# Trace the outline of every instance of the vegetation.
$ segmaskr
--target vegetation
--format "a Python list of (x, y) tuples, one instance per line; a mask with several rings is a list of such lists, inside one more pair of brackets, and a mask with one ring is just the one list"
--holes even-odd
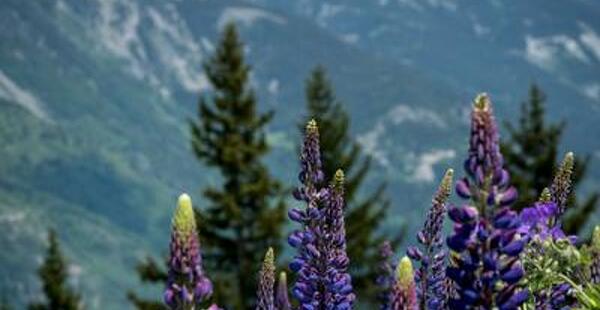
[(46, 257), (42, 265), (38, 270), (38, 274), (42, 283), (43, 291), (45, 295), (45, 302), (34, 302), (29, 305), (29, 310), (77, 310), (82, 308), (82, 306), (79, 295), (70, 288), (68, 282), (68, 265), (61, 251), (55, 230), (49, 230), (48, 235), (48, 247)]
[(376, 276), (379, 257), (378, 247), (385, 239), (390, 239), (393, 247), (397, 247), (401, 240), (401, 232), (394, 235), (385, 235), (381, 230), (381, 225), (384, 221), (391, 202), (384, 196), (385, 183), (378, 184), (370, 194), (364, 181), (371, 167), (371, 159), (361, 154), (361, 148), (357, 142), (353, 141), (350, 135), (350, 119), (342, 104), (336, 97), (332, 86), (323, 67), (317, 66), (312, 72), (306, 83), (306, 104), (308, 116), (304, 123), (300, 126), (303, 133), (305, 123), (311, 119), (315, 119), (319, 125), (320, 131), (321, 156), (325, 178), (331, 178), (339, 168), (345, 172), (345, 197), (347, 206), (346, 229), (347, 247), (348, 255), (352, 258), (350, 262), (350, 272), (353, 278), (353, 284), (358, 294), (362, 297), (361, 302), (376, 303), (376, 286), (373, 280)]
[[(512, 176), (512, 181), (519, 193), (518, 201), (513, 205), (516, 210), (520, 210), (533, 204), (552, 180), (553, 174), (558, 165), (558, 151), (565, 126), (565, 122), (554, 124), (547, 124), (545, 118), (545, 105), (546, 97), (540, 88), (535, 84), (530, 87), (528, 100), (522, 103), (520, 119), (517, 125), (507, 123), (508, 137), (502, 142), (502, 151), (506, 161), (506, 165)], [(596, 210), (597, 202), (600, 196), (596, 191), (584, 199), (579, 200), (574, 190), (569, 197), (569, 213), (564, 222), (564, 229), (566, 233), (576, 234), (584, 227), (591, 214)], [(575, 187), (583, 181), (588, 167), (589, 158), (577, 158), (572, 180)]]

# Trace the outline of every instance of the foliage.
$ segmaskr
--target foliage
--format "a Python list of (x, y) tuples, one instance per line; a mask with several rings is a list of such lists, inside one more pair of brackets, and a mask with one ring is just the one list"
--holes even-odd
[(270, 245), (278, 252), (286, 207), (281, 199), (282, 187), (270, 174), (262, 160), (269, 150), (265, 135), (265, 128), (274, 114), (258, 112), (255, 96), (249, 85), (249, 67), (244, 60), (244, 49), (234, 25), (229, 24), (224, 28), (222, 38), (213, 56), (205, 65), (205, 73), (212, 86), (212, 99), (201, 97), (198, 107), (198, 120), (191, 122), (192, 147), (197, 158), (209, 167), (217, 168), (222, 178), (222, 185), (208, 187), (204, 191), (208, 204), (201, 214), (199, 229), (205, 240), (206, 255), (210, 260), (210, 270), (215, 276), (216, 297), (220, 304), (241, 309), (250, 307), (254, 304), (255, 278), (247, 276), (256, 273), (262, 259), (261, 254)]
[(79, 295), (72, 290), (67, 283), (68, 279), (68, 266), (60, 248), (56, 232), (50, 228), (48, 235), (48, 247), (46, 257), (43, 264), (38, 270), (38, 274), (41, 279), (46, 300), (43, 302), (36, 302), (29, 305), (29, 309), (34, 310), (75, 310), (82, 309), (82, 304)]
[(386, 217), (391, 202), (385, 197), (384, 190), (387, 184), (383, 183), (377, 185), (372, 192), (368, 193), (366, 189), (370, 185), (364, 182), (371, 167), (371, 158), (362, 156), (361, 146), (350, 138), (350, 119), (341, 102), (336, 97), (331, 82), (327, 77), (325, 68), (317, 66), (311, 73), (306, 82), (305, 94), (306, 98), (307, 118), (300, 126), (302, 133), (307, 120), (315, 119), (319, 125), (320, 134), (321, 157), (323, 164), (323, 170), (326, 178), (331, 178), (337, 169), (342, 169), (345, 173), (345, 197), (347, 206), (346, 227), (347, 249), (348, 255), (352, 258), (350, 262), (350, 270), (356, 292), (361, 296), (361, 302), (368, 302), (372, 304), (376, 303), (376, 288), (373, 280), (377, 273), (377, 263), (379, 259), (378, 247), (387, 237), (392, 242), (391, 247), (396, 248), (401, 241), (402, 233), (390, 236), (386, 236), (380, 231), (380, 227)]
[(592, 310), (596, 310), (600, 309), (600, 284), (588, 284), (581, 292), (577, 292), (577, 296), (580, 306), (578, 309)]
[[(553, 173), (557, 165), (558, 148), (565, 128), (565, 123), (547, 124), (545, 118), (545, 105), (546, 97), (540, 88), (536, 85), (531, 85), (528, 100), (522, 103), (520, 119), (517, 125), (506, 124), (509, 135), (502, 143), (502, 151), (504, 155), (506, 166), (512, 177), (512, 181), (519, 193), (518, 201), (512, 206), (519, 211), (535, 202), (545, 187), (552, 182)], [(578, 200), (574, 191), (569, 198), (570, 210), (567, 217), (564, 221), (564, 228), (566, 233), (575, 234), (581, 230), (594, 211), (599, 197), (599, 193), (593, 193), (582, 201)], [(588, 158), (582, 159), (577, 157), (572, 178), (573, 185), (575, 186), (584, 180), (585, 173), (588, 167)]]

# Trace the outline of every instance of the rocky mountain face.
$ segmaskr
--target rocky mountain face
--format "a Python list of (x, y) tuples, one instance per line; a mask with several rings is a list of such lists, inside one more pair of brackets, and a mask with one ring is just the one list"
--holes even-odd
[[(377, 163), (370, 179), (373, 186), (387, 178), (394, 206), (386, 228), (392, 233), (404, 222), (420, 222), (441, 172), (451, 165), (459, 167), (466, 148), (469, 102), (479, 90), (490, 92), (501, 118), (513, 120), (530, 81), (538, 82), (548, 93), (550, 118), (569, 120), (564, 148), (591, 154), (593, 162), (600, 159), (600, 131), (596, 125), (600, 110), (600, 5), (591, 1), (554, 2), (528, 1), (507, 6), (498, 0), (464, 3), (447, 0), (402, 1), (303, 1), (262, 0), (246, 1), (72, 0), (32, 1), (6, 0), (0, 3), (0, 238), (0, 285), (2, 294), (18, 307), (41, 293), (34, 271), (42, 259), (46, 228), (56, 227), (71, 264), (73, 284), (82, 289), (86, 305), (93, 309), (126, 309), (125, 291), (138, 285), (133, 266), (146, 255), (164, 255), (168, 241), (169, 219), (177, 193), (188, 191), (201, 208), (200, 187), (215, 181), (210, 170), (206, 170), (192, 157), (186, 120), (195, 117), (198, 94), (211, 91), (201, 69), (218, 40), (219, 29), (230, 20), (236, 22), (247, 45), (246, 51), (261, 109), (275, 109), (276, 116), (268, 131), (273, 150), (269, 163), (274, 173), (290, 186), (295, 184), (297, 125), (304, 115), (303, 82), (315, 64), (323, 64), (329, 71), (338, 95), (352, 116), (353, 134)], [(594, 163), (585, 188), (599, 187), (600, 171)]]

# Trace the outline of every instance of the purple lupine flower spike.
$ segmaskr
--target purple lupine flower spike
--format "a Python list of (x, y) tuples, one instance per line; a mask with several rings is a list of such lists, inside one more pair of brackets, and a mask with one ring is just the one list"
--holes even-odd
[(344, 174), (342, 170), (338, 169), (335, 174), (333, 183), (329, 188), (330, 193), (329, 202), (325, 210), (325, 216), (326, 222), (325, 228), (329, 231), (325, 234), (326, 242), (327, 272), (326, 279), (327, 293), (326, 298), (329, 304), (327, 308), (334, 309), (350, 309), (355, 299), (351, 282), (351, 275), (347, 272), (349, 264), (349, 259), (346, 252), (346, 244), (344, 214), (345, 205), (344, 196)]
[(416, 247), (409, 247), (407, 254), (411, 259), (420, 262), (420, 267), (415, 273), (415, 278), (417, 285), (417, 292), (421, 309), (437, 310), (445, 308), (446, 294), (446, 289), (444, 281), (445, 277), (445, 266), (446, 252), (442, 249), (443, 243), (443, 234), (442, 232), (444, 219), (446, 212), (446, 204), (451, 191), (452, 185), (453, 170), (449, 169), (445, 174), (435, 195), (432, 201), (432, 206), (428, 213), (423, 229), (417, 233), (417, 240), (422, 246), (422, 250)]
[(554, 177), (552, 184), (550, 188), (550, 192), (552, 199), (556, 204), (558, 210), (555, 219), (555, 223), (560, 223), (560, 217), (565, 213), (568, 197), (571, 191), (572, 176), (574, 164), (574, 155), (572, 152), (568, 152), (565, 156)]
[(319, 306), (323, 301), (323, 292), (319, 291), (325, 266), (321, 263), (321, 257), (325, 255), (323, 251), (322, 230), (321, 224), (324, 216), (320, 207), (323, 203), (324, 196), (328, 196), (327, 190), (321, 190), (320, 186), (323, 181), (323, 173), (321, 169), (321, 164), (318, 127), (316, 121), (312, 120), (307, 123), (300, 159), (301, 167), (299, 178), (302, 185), (294, 191), (294, 197), (298, 200), (306, 203), (306, 209), (292, 208), (288, 214), (290, 219), (301, 224), (303, 229), (293, 231), (288, 238), (288, 243), (298, 250), (297, 254), (289, 265), (290, 269), (297, 274), (297, 278), (292, 288), (292, 293), (302, 307), (310, 309)]
[(593, 233), (590, 247), (591, 249), (591, 253), (590, 276), (590, 282), (594, 284), (600, 284), (600, 226), (596, 226)]
[(212, 293), (212, 284), (209, 279), (205, 276), (202, 266), (202, 260), (195, 219), (190, 197), (186, 194), (182, 194), (179, 198), (177, 208), (172, 223), (172, 229), (170, 251), (170, 257), (168, 263), (168, 280), (164, 295), (165, 302), (170, 309), (185, 310), (193, 310), (197, 304), (207, 299)]
[(468, 157), (465, 163), (465, 170), (468, 176), (457, 182), (456, 189), (457, 194), (466, 199), (472, 199), (480, 214), (489, 220), (492, 214), (487, 214), (487, 205), (495, 205), (504, 206), (512, 204), (517, 199), (517, 192), (515, 188), (509, 185), (510, 178), (508, 173), (503, 167), (504, 160), (500, 152), (498, 131), (490, 100), (486, 94), (480, 94), (475, 98), (471, 118), (471, 131), (469, 143)]
[(259, 275), (259, 282), (257, 296), (257, 303), (256, 310), (275, 310), (274, 301), (275, 270), (274, 257), (274, 251), (270, 247), (265, 255), (263, 263)]
[(289, 211), (289, 219), (302, 224), (302, 229), (292, 232), (288, 238), (288, 243), (299, 251), (290, 264), (290, 269), (298, 275), (292, 289), (292, 294), (299, 302), (301, 309), (351, 309), (354, 299), (350, 276), (347, 272), (349, 261), (345, 251), (346, 246), (343, 214), (344, 210), (343, 189), (343, 174), (340, 170), (336, 175), (334, 183), (328, 186), (323, 186), (324, 176), (321, 167), (318, 127), (315, 121), (311, 120), (307, 125), (301, 156), (301, 171), (299, 178), (302, 185), (293, 193), (295, 198), (307, 204), (305, 209), (294, 208)]
[(414, 281), (414, 273), (411, 261), (406, 255), (400, 260), (396, 269), (396, 277), (390, 293), (389, 310), (415, 310), (419, 309), (416, 291), (416, 285)]
[(526, 241), (518, 232), (520, 225), (520, 217), (508, 207), (515, 201), (518, 192), (509, 184), (510, 178), (508, 173), (503, 167), (503, 158), (499, 150), (499, 137), (489, 98), (485, 94), (477, 96), (473, 106), (469, 152), (465, 165), (466, 177), (457, 182), (456, 189), (458, 195), (471, 201), (463, 207), (450, 207), (448, 214), (454, 225), (452, 235), (447, 238), (447, 247), (451, 250), (449, 264), (446, 270), (447, 277), (452, 280), (451, 286), (446, 288), (448, 292), (452, 292), (448, 305), (451, 309), (517, 309), (528, 297), (528, 291), (520, 287), (519, 282), (524, 274), (519, 256), (523, 249)]
[(275, 309), (280, 310), (291, 310), (291, 306), (288, 295), (287, 276), (285, 272), (281, 272), (279, 276), (275, 299)]
[(394, 282), (394, 273), (395, 267), (392, 261), (394, 253), (390, 242), (386, 240), (381, 245), (379, 249), (380, 263), (378, 269), (378, 274), (376, 280), (376, 284), (379, 288), (378, 297), (380, 304), (380, 310), (389, 310), (389, 299), (391, 287)]

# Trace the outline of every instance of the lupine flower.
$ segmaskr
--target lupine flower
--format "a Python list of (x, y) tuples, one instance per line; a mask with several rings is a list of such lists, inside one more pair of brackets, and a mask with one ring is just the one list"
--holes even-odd
[(318, 127), (316, 121), (312, 120), (307, 123), (304, 142), (301, 154), (301, 171), (299, 175), (299, 179), (302, 185), (294, 191), (295, 198), (306, 203), (306, 209), (302, 210), (297, 208), (290, 209), (288, 216), (291, 220), (302, 224), (302, 230), (293, 231), (288, 238), (288, 243), (293, 247), (298, 249), (298, 253), (289, 266), (292, 271), (298, 273), (297, 280), (292, 289), (293, 296), (297, 298), (301, 306), (307, 308), (316, 307), (323, 302), (323, 296), (315, 282), (322, 281), (322, 272), (325, 267), (321, 263), (320, 258), (325, 255), (321, 238), (322, 231), (320, 225), (324, 217), (320, 205), (328, 194), (326, 189), (320, 189), (324, 178), (321, 165)]
[(287, 276), (285, 272), (281, 272), (279, 277), (276, 294), (275, 299), (275, 305), (277, 310), (291, 310), (291, 306), (288, 295)]
[(454, 223), (453, 233), (446, 241), (451, 252), (449, 265), (445, 273), (453, 282), (450, 290), (456, 293), (448, 302), (451, 309), (517, 309), (528, 297), (528, 290), (520, 289), (518, 284), (524, 274), (519, 257), (525, 245), (525, 240), (519, 238), (517, 232), (520, 222), (518, 215), (507, 207), (516, 200), (517, 192), (509, 183), (509, 174), (503, 167), (503, 158), (499, 150), (499, 137), (489, 98), (484, 94), (476, 97), (472, 112), (470, 145), (465, 167), (468, 176), (456, 183), (456, 191), (462, 198), (470, 199), (471, 205), (460, 207), (451, 207), (448, 213), (450, 218)]
[(506, 206), (512, 204), (517, 198), (517, 190), (509, 184), (510, 179), (509, 174), (503, 167), (503, 157), (500, 152), (498, 131), (490, 100), (486, 94), (481, 94), (476, 97), (473, 107), (471, 121), (471, 131), (468, 154), (464, 167), (468, 176), (457, 182), (456, 189), (457, 194), (466, 199), (472, 198), (473, 202), (479, 203), (476, 206), (483, 217), (490, 219), (492, 215), (485, 213), (488, 211), (486, 205), (493, 205)]
[(565, 213), (568, 197), (571, 191), (571, 184), (572, 182), (571, 177), (573, 172), (574, 162), (574, 156), (572, 152), (568, 152), (565, 156), (563, 160), (556, 173), (551, 186), (550, 191), (552, 199), (556, 204), (558, 209), (555, 222), (559, 222), (560, 217)]
[(301, 309), (350, 309), (355, 298), (352, 288), (350, 276), (347, 272), (349, 261), (345, 250), (346, 246), (343, 213), (344, 209), (343, 190), (343, 173), (340, 169), (336, 174), (333, 184), (326, 186), (322, 186), (324, 177), (321, 167), (318, 127), (315, 121), (311, 120), (307, 125), (305, 137), (301, 155), (301, 171), (299, 178), (302, 185), (294, 193), (295, 198), (306, 203), (306, 208), (302, 210), (295, 208), (291, 209), (289, 213), (290, 219), (301, 224), (303, 229), (292, 232), (288, 239), (289, 244), (298, 250), (298, 253), (290, 264), (290, 269), (297, 273), (297, 279), (292, 290), (293, 295), (298, 299)]
[(417, 240), (422, 246), (422, 251), (416, 247), (409, 247), (407, 254), (412, 259), (420, 262), (420, 267), (415, 273), (415, 278), (417, 285), (417, 292), (421, 309), (435, 310), (444, 308), (446, 297), (446, 293), (444, 281), (445, 277), (445, 266), (446, 252), (442, 249), (443, 243), (443, 236), (442, 232), (444, 219), (446, 212), (446, 203), (450, 195), (452, 184), (453, 170), (449, 169), (445, 174), (437, 191), (432, 201), (432, 206), (428, 213), (423, 229), (417, 233)]
[(265, 255), (261, 270), (259, 276), (259, 282), (257, 296), (257, 303), (256, 310), (274, 310), (274, 295), (275, 275), (274, 254), (273, 249), (270, 247)]
[(394, 253), (390, 242), (386, 240), (382, 244), (379, 249), (380, 262), (378, 268), (378, 274), (376, 280), (376, 284), (379, 290), (378, 294), (378, 298), (381, 306), (380, 307), (381, 310), (388, 310), (389, 308), (390, 291), (395, 279), (394, 274), (395, 269), (395, 265), (392, 261)]
[(600, 284), (600, 226), (596, 226), (593, 233), (592, 237), (591, 246), (590, 245), (591, 250), (590, 279), (593, 284)]
[(346, 244), (344, 214), (345, 205), (344, 196), (344, 174), (342, 170), (338, 169), (335, 174), (333, 184), (329, 186), (330, 198), (325, 210), (325, 228), (328, 232), (324, 235), (326, 242), (326, 267), (327, 265), (326, 280), (327, 292), (326, 299), (331, 309), (350, 309), (355, 298), (351, 282), (351, 276), (347, 271), (350, 262), (346, 252)]
[[(555, 202), (537, 202), (531, 207), (525, 208), (521, 211), (519, 216), (521, 221), (521, 225), (518, 230), (523, 236), (529, 240), (534, 237), (544, 240), (551, 238), (555, 240), (563, 239), (567, 237), (560, 227), (556, 226), (551, 226), (550, 222), (558, 214), (558, 209)], [(575, 242), (574, 237), (569, 237), (573, 244)]]
[(570, 309), (574, 301), (574, 298), (568, 294), (570, 289), (571, 289), (570, 285), (566, 283), (562, 283), (554, 286), (534, 295), (535, 297), (535, 310), (547, 310), (566, 309)]
[(202, 266), (202, 260), (195, 219), (190, 197), (186, 194), (182, 194), (178, 199), (178, 203), (172, 223), (172, 229), (170, 251), (170, 257), (168, 263), (168, 280), (164, 295), (165, 302), (171, 309), (184, 310), (193, 310), (197, 304), (207, 299), (212, 293), (212, 284), (209, 279), (205, 276)]
[(414, 273), (411, 261), (406, 255), (400, 260), (396, 269), (396, 277), (390, 293), (390, 310), (415, 310), (419, 309), (418, 306), (416, 291), (416, 285), (414, 279)]

